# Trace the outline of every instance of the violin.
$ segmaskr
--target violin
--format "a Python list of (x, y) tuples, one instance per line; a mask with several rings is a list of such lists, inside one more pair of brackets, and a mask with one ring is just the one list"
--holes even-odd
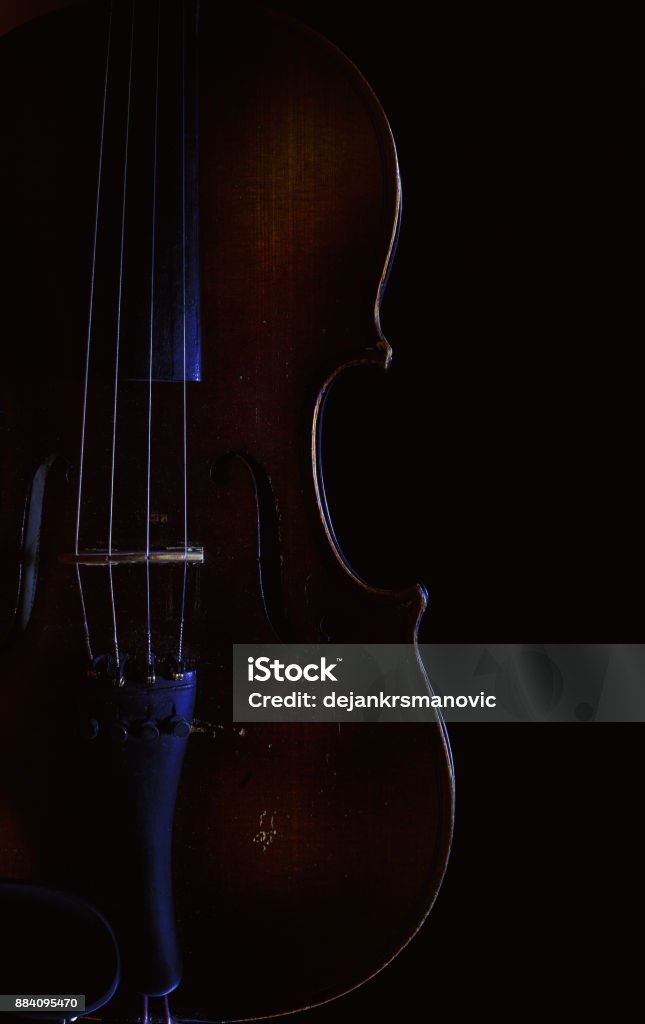
[(52, 1009), (57, 1020), (91, 1012), (105, 1020), (264, 1018), (323, 1003), (355, 988), (386, 965), (419, 929), (436, 897), (448, 862), (453, 820), (453, 771), (444, 723), (313, 723), (235, 724), (231, 712), (232, 646), (236, 643), (414, 643), (427, 598), (421, 585), (393, 591), (375, 588), (352, 571), (335, 534), (322, 475), (326, 399), (340, 375), (389, 366), (392, 351), (380, 328), (379, 308), (399, 229), (400, 185), (395, 147), (384, 112), (359, 71), (328, 41), (288, 16), (255, 8), (228, 10), (190, 0), (100, 0), (59, 11), (12, 32), (1, 41), (4, 363), (0, 387), (3, 676), (1, 725), (0, 894), (6, 903), (52, 922), (51, 951), (73, 933), (76, 953), (66, 959), (66, 991), (88, 992), (85, 1010)]

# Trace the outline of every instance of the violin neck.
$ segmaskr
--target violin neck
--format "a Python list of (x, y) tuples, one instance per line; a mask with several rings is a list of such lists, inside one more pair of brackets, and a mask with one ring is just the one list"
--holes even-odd
[(197, 381), (201, 376), (198, 223), (199, 216), (197, 146), (197, 0), (132, 0), (106, 5), (105, 24), (104, 60), (97, 120), (98, 181), (92, 355), (91, 375), (110, 379), (114, 374), (115, 332), (120, 334), (119, 377), (124, 380)]

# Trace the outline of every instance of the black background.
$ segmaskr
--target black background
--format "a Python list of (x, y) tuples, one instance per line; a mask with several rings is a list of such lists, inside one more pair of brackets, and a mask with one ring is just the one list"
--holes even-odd
[[(296, 14), (329, 37), (357, 63), (381, 99), (397, 141), (405, 193), (401, 240), (383, 305), (383, 326), (395, 352), (391, 372), (339, 383), (328, 406), (326, 478), (337, 530), (349, 559), (368, 580), (385, 586), (423, 580), (432, 600), (420, 634), (425, 642), (511, 641), (525, 635), (556, 641), (636, 640), (643, 623), (642, 374), (638, 361), (643, 343), (643, 62), (636, 26), (603, 9), (564, 15), (562, 7), (515, 5), (497, 13), (488, 6), (304, 2), (273, 5)], [(326, 1007), (289, 1018), (314, 1024), (395, 1021), (457, 1013), (517, 1021), (529, 1014), (554, 1019), (607, 1009), (620, 1021), (640, 1005), (643, 849), (642, 832), (642, 726), (525, 726), (451, 726), (457, 778), (457, 815), (453, 855), (435, 908), (420, 934), (386, 970), (356, 992)]]
[[(509, 639), (536, 635), (555, 640), (636, 640), (642, 625), (642, 374), (637, 365), (643, 339), (643, 63), (632, 47), (636, 26), (617, 19), (516, 5), (504, 13), (401, 3), (388, 7), (324, 3), (279, 4), (331, 38), (363, 71), (386, 109), (398, 147), (404, 194), (401, 239), (382, 309), (383, 326), (395, 352), (390, 374), (340, 383), (328, 406), (326, 480), (340, 540), (351, 562), (368, 580), (388, 586), (423, 579), (432, 600), (420, 634), (425, 643)], [(453, 855), (438, 903), (420, 934), (386, 971), (347, 998), (305, 1016), (311, 1023), (396, 1020), (454, 1011), (516, 1020), (531, 1011), (554, 1017), (596, 1010), (607, 999), (617, 1015), (634, 986), (636, 955), (626, 925), (639, 922), (643, 853), (640, 831), (642, 727), (517, 725), (450, 729), (457, 773), (457, 819)]]

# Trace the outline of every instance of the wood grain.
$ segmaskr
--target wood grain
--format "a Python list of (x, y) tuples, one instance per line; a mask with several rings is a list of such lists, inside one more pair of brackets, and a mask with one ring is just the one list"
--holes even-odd
[[(199, 660), (198, 706), (182, 781), (175, 831), (176, 898), (186, 965), (185, 979), (172, 1001), (175, 1012), (210, 1020), (266, 1016), (321, 1002), (352, 988), (382, 967), (415, 933), (436, 897), (448, 857), (453, 817), (453, 776), (442, 725), (232, 726), (230, 712), (231, 643), (281, 640), (413, 643), (426, 598), (420, 587), (394, 592), (373, 589), (347, 566), (327, 521), (317, 455), (324, 438), (323, 395), (343, 367), (387, 366), (389, 349), (378, 325), (378, 301), (398, 219), (398, 173), (394, 146), (381, 108), (355, 68), (321, 37), (284, 17), (258, 12), (223, 17), (216, 5), (203, 5), (200, 62), (200, 222), (202, 269), (203, 383), (188, 386), (190, 542), (205, 548), (205, 564), (190, 571), (187, 647)], [(75, 727), (84, 685), (84, 652), (74, 572), (58, 556), (72, 550), (92, 215), (105, 10), (101, 4), (62, 13), (12, 35), (2, 45), (2, 146), (11, 156), (2, 193), (10, 259), (4, 277), (9, 345), (0, 395), (7, 425), (3, 462), (2, 544), (6, 563), (14, 560), (4, 604), (9, 617), (20, 559), (19, 522), (32, 470), (54, 451), (61, 455), (47, 485), (40, 542), (38, 589), (28, 629), (7, 655), (0, 758), (4, 786), (0, 874), (26, 874), (88, 894), (101, 906), (110, 869)], [(181, 545), (181, 384), (153, 387), (153, 546)], [(146, 386), (124, 381), (119, 400), (115, 545), (139, 550), (144, 519)], [(113, 381), (91, 379), (82, 542), (89, 547), (105, 544)], [(144, 569), (118, 568), (117, 604), (124, 645), (136, 649), (144, 634)], [(176, 644), (179, 577), (169, 567), (155, 567), (153, 585), (154, 640), (159, 646)], [(91, 631), (99, 650), (110, 645), (111, 626), (105, 569), (84, 571)], [(84, 826), (69, 845), (72, 812), (81, 809)], [(133, 1014), (126, 992), (121, 1014)]]

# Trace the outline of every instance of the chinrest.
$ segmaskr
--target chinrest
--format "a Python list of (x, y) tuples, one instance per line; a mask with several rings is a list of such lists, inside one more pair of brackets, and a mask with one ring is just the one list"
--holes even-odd
[(94, 1011), (103, 1006), (115, 993), (120, 977), (120, 958), (112, 928), (100, 912), (79, 897), (43, 886), (3, 879), (0, 883), (0, 941), (3, 949), (1, 970), (2, 992), (23, 997), (85, 996), (85, 1007), (52, 1007), (51, 1011), (29, 1007), (20, 1011), (20, 1015), (45, 1020), (68, 1020)]

